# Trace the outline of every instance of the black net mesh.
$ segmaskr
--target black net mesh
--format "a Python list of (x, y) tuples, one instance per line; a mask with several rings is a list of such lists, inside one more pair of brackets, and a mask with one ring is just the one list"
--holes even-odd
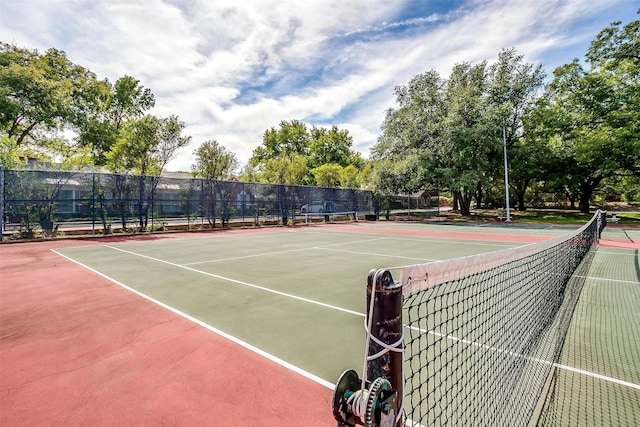
[[(488, 269), (465, 275), (463, 271), (454, 275), (458, 278), (405, 294), (403, 303), (405, 330), (405, 398), (404, 407), (408, 425), (438, 426), (447, 425), (465, 425), (518, 426), (527, 425), (540, 411), (540, 401), (562, 347), (570, 321), (584, 282), (583, 268), (587, 270), (593, 255), (592, 245), (597, 241), (603, 221), (600, 213), (577, 233), (531, 254)], [(460, 268), (461, 262), (452, 262), (453, 268)]]

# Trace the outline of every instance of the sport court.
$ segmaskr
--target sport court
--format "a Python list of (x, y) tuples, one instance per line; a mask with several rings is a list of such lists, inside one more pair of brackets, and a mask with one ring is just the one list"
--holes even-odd
[[(366, 276), (372, 268), (402, 266), (478, 254), (521, 245), (564, 234), (574, 228), (543, 225), (468, 224), (464, 225), (373, 222), (349, 224), (237, 230), (194, 234), (153, 235), (146, 239), (114, 239), (79, 240), (51, 249), (59, 263), (74, 264), (74, 270), (108, 282), (188, 321), (241, 347), (243, 352), (256, 352), (312, 384), (325, 387), (324, 404), (340, 374), (349, 367), (361, 372), (365, 347), (364, 321)], [(556, 417), (558, 425), (617, 424), (636, 424), (640, 418), (640, 340), (638, 336), (640, 317), (636, 309), (640, 301), (639, 230), (618, 226), (605, 229), (575, 313), (560, 364), (564, 367), (561, 382), (574, 397), (566, 403), (562, 416)], [(330, 401), (321, 410), (327, 417), (314, 423), (301, 420), (291, 408), (303, 403), (278, 398), (278, 390), (272, 390), (267, 379), (263, 386), (243, 391), (253, 399), (274, 399), (271, 405), (290, 418), (284, 425), (333, 425)], [(2, 411), (7, 420), (19, 413), (26, 425), (37, 425), (28, 421), (26, 407), (18, 411), (15, 401), (4, 399)], [(48, 251), (46, 244), (30, 244), (29, 252)], [(221, 389), (243, 389), (243, 383), (218, 384)], [(109, 405), (105, 401), (103, 423), (109, 425)], [(2, 293), (7, 295), (13, 291), (3, 279)], [(84, 284), (85, 292), (90, 293), (93, 285), (90, 279)], [(5, 245), (0, 251), (8, 254), (15, 246)], [(2, 380), (3, 391), (13, 386)], [(108, 333), (109, 325), (105, 323), (104, 330), (95, 334)], [(3, 367), (12, 362), (3, 356)], [(29, 354), (35, 360), (43, 355)], [(3, 318), (4, 324), (16, 320)], [(177, 413), (176, 424), (182, 424)]]

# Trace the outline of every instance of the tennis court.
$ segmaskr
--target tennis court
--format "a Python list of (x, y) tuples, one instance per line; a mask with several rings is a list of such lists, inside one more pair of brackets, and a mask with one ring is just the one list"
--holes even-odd
[[(294, 375), (316, 398), (290, 397), (266, 377), (257, 386), (246, 379), (229, 382), (224, 373), (245, 359), (224, 359), (221, 366), (211, 367), (223, 382), (215, 386), (222, 394), (239, 389), (251, 399), (267, 402), (280, 417), (281, 425), (335, 425), (331, 412), (331, 393), (336, 380), (346, 368), (362, 369), (365, 340), (364, 326), (366, 277), (371, 269), (423, 263), (511, 248), (562, 235), (572, 228), (545, 225), (489, 224), (465, 225), (422, 223), (363, 222), (351, 224), (250, 229), (192, 234), (152, 235), (144, 239), (104, 239), (68, 241), (63, 244), (4, 245), (0, 251), (7, 255), (19, 249), (36, 264), (46, 251), (59, 264), (74, 267), (66, 273), (85, 277), (79, 293), (89, 297), (97, 280), (119, 288), (157, 310), (177, 315), (211, 335), (221, 336), (245, 353), (257, 354)], [(555, 395), (573, 398), (554, 400), (545, 422), (551, 425), (637, 425), (640, 421), (640, 290), (640, 229), (620, 227), (606, 227), (575, 311), (561, 359)], [(47, 425), (80, 424), (62, 416), (54, 406), (45, 422), (29, 419), (29, 406), (16, 391), (29, 375), (3, 375), (2, 425)], [(2, 280), (2, 370), (10, 369), (15, 335), (11, 335), (11, 323), (21, 316), (29, 317), (34, 313), (27, 305), (16, 312), (5, 306), (17, 290), (8, 272)], [(120, 407), (103, 402), (99, 424), (117, 424)], [(198, 413), (181, 420), (180, 415), (186, 408), (177, 408), (172, 424), (197, 424)], [(182, 386), (197, 391), (198, 375)], [(46, 362), (45, 354), (30, 353), (22, 356)], [(202, 424), (217, 425), (211, 414), (203, 414)], [(129, 319), (126, 305), (110, 308)], [(109, 335), (109, 322), (93, 333)], [(326, 406), (317, 410), (297, 409), (300, 405)], [(109, 393), (128, 393), (116, 383)], [(250, 425), (247, 416), (239, 416), (237, 425)], [(114, 355), (108, 340), (101, 351)], [(200, 399), (216, 401), (216, 396), (204, 396)], [(92, 317), (110, 317), (98, 311)], [(237, 368), (255, 372), (244, 364)], [(231, 418), (218, 412), (219, 420)], [(49, 374), (61, 381), (64, 376)], [(210, 351), (220, 351), (220, 344)], [(225, 409), (234, 412), (233, 404)]]

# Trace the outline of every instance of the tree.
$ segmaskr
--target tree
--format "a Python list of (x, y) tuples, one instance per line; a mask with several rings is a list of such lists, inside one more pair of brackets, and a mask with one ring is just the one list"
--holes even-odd
[(309, 150), (309, 168), (315, 168), (325, 164), (335, 164), (344, 167), (350, 164), (352, 153), (352, 139), (347, 130), (339, 130), (335, 125), (329, 130), (322, 128), (312, 128), (311, 133), (311, 140)]
[(22, 167), (25, 162), (22, 159), (22, 153), (20, 149), (15, 142), (15, 138), (4, 135), (0, 135), (0, 167), (7, 169), (18, 169)]
[(315, 179), (316, 184), (321, 187), (339, 187), (343, 171), (343, 167), (337, 164), (323, 164), (311, 170), (311, 172)]
[(167, 164), (175, 155), (179, 149), (187, 145), (190, 141), (190, 137), (181, 135), (186, 125), (175, 116), (163, 118), (148, 115), (139, 120), (130, 120), (124, 124), (122, 135), (107, 156), (107, 166), (114, 172), (127, 174), (131, 172), (139, 175), (138, 196), (137, 208), (141, 229), (146, 228), (147, 224), (149, 203), (153, 203), (154, 192), (159, 181), (159, 177)]
[(266, 183), (290, 185), (302, 185), (304, 180), (309, 172), (307, 165), (307, 158), (299, 154), (292, 154), (290, 155), (282, 155), (276, 158), (273, 158), (265, 162), (262, 170), (260, 173), (260, 182)]
[(382, 127), (382, 132), (377, 142), (371, 149), (372, 164), (368, 181), (379, 199), (383, 200), (394, 194), (399, 194), (421, 187), (434, 184), (442, 188), (444, 177), (443, 172), (444, 166), (438, 164), (436, 158), (441, 148), (440, 141), (443, 128), (442, 123), (446, 113), (446, 102), (444, 94), (445, 82), (435, 70), (413, 76), (407, 86), (399, 86), (395, 88), (397, 108), (388, 109)]
[(309, 152), (310, 137), (306, 125), (297, 120), (292, 120), (291, 122), (281, 121), (278, 129), (272, 128), (266, 131), (263, 136), (263, 144), (255, 149), (249, 161), (253, 166), (258, 166), (263, 164), (271, 159), (294, 154), (307, 156)]
[[(525, 199), (525, 194), (531, 182), (541, 177), (542, 164), (547, 156), (547, 151), (541, 143), (533, 137), (526, 139), (527, 134), (524, 127), (525, 116), (535, 103), (542, 96), (545, 74), (541, 65), (536, 66), (523, 62), (524, 57), (518, 54), (514, 48), (501, 50), (496, 62), (489, 69), (489, 83), (488, 94), (496, 126), (496, 130), (501, 138), (503, 128), (509, 161), (509, 179), (511, 187), (518, 201), (518, 210), (526, 210)], [(499, 155), (494, 161), (494, 181), (502, 182), (501, 172), (503, 172), (502, 159)]]
[(111, 118), (115, 123), (116, 128), (119, 129), (124, 121), (141, 117), (147, 111), (155, 105), (155, 98), (150, 89), (146, 88), (140, 84), (140, 81), (131, 76), (125, 75), (117, 80), (113, 87), (108, 105)]
[(235, 154), (214, 140), (211, 140), (204, 143), (194, 151), (195, 159), (195, 164), (191, 166), (194, 176), (212, 180), (223, 180), (234, 174), (238, 167), (238, 161)]
[(4, 43), (0, 43), (0, 103), (0, 129), (10, 137), (14, 137), (18, 146), (29, 144), (38, 145), (38, 133), (61, 130), (65, 125), (73, 125), (83, 118), (84, 112), (92, 108), (91, 104), (96, 101), (92, 95), (94, 86), (97, 85), (96, 76), (88, 70), (69, 61), (64, 52), (53, 48), (48, 50), (43, 54)]
[(488, 84), (486, 62), (474, 65), (465, 63), (454, 66), (453, 70), (446, 89), (447, 111), (444, 120), (438, 162), (445, 167), (443, 175), (444, 181), (458, 199), (462, 215), (469, 215), (472, 198), (478, 188), (488, 184), (490, 176), (495, 169), (496, 159), (500, 158), (501, 146), (500, 141), (497, 137), (496, 126), (485, 97)]
[(100, 80), (89, 70), (68, 60), (64, 52), (53, 48), (43, 53), (18, 47), (0, 42), (0, 132), (14, 140), (17, 146), (28, 149), (39, 158), (55, 158), (61, 153), (51, 152), (59, 147), (66, 152), (74, 145), (71, 141), (64, 140), (66, 148), (56, 143), (61, 140), (60, 134), (64, 129), (77, 132), (80, 147), (89, 147), (94, 163), (100, 165), (106, 164), (106, 154), (116, 142), (124, 121), (141, 118), (143, 113), (154, 105), (155, 101), (151, 91), (141, 86), (139, 81), (129, 76), (121, 77), (113, 86), (106, 80)]
[(341, 170), (340, 177), (340, 186), (344, 188), (351, 188), (353, 189), (360, 188), (363, 182), (363, 178), (362, 173), (352, 164), (350, 164)]
[(138, 80), (130, 76), (125, 75), (117, 80), (113, 86), (108, 81), (100, 82), (94, 86), (94, 99), (93, 108), (86, 111), (84, 119), (78, 122), (79, 141), (81, 145), (91, 147), (95, 163), (103, 166), (106, 162), (106, 155), (117, 142), (124, 123), (129, 120), (138, 119), (147, 111), (155, 105), (155, 98), (149, 89), (142, 86)]
[[(330, 129), (314, 127), (309, 131), (304, 123), (294, 120), (290, 122), (282, 121), (278, 129), (272, 128), (264, 133), (263, 144), (255, 149), (243, 173), (244, 179), (250, 176), (259, 177), (260, 182), (273, 183), (282, 183), (283, 174), (297, 177), (289, 180), (294, 185), (306, 184), (311, 185), (317, 184), (314, 175), (311, 170), (326, 164), (334, 164), (345, 167), (351, 164), (358, 168), (364, 167), (365, 163), (359, 153), (351, 150), (352, 139), (347, 130), (341, 130), (334, 126)], [(277, 171), (279, 165), (286, 165), (285, 170)], [(291, 158), (295, 157), (295, 161), (288, 161), (286, 157)]]
[(542, 117), (548, 130), (547, 137), (562, 168), (574, 172), (565, 179), (565, 187), (577, 189), (580, 211), (588, 213), (592, 196), (602, 181), (615, 176), (640, 173), (640, 73), (640, 56), (638, 50), (640, 35), (640, 21), (632, 21), (624, 27), (618, 22), (602, 30), (592, 43), (586, 57), (591, 70), (585, 70), (577, 59), (556, 69), (547, 102), (538, 105), (538, 117)]
[[(488, 83), (487, 66), (485, 62), (475, 65), (464, 63), (455, 65), (448, 80), (442, 80), (434, 70), (414, 77), (407, 87), (396, 88), (396, 98), (400, 108), (388, 110), (383, 127), (383, 134), (374, 148), (374, 159), (389, 157), (399, 166), (376, 168), (377, 173), (385, 173), (378, 182), (391, 181), (384, 186), (389, 190), (396, 189), (415, 190), (417, 186), (435, 185), (448, 188), (454, 193), (463, 215), (469, 215), (472, 198), (478, 186), (486, 184), (495, 167), (494, 162), (500, 151), (500, 145), (487, 94)], [(405, 172), (409, 165), (413, 170), (413, 175), (420, 178), (407, 178)], [(408, 179), (406, 186), (398, 182), (398, 178)], [(400, 174), (395, 178), (388, 171), (395, 171)]]
[(227, 209), (229, 204), (222, 192), (224, 187), (214, 180), (221, 180), (229, 178), (235, 171), (239, 165), (235, 154), (224, 147), (214, 140), (210, 140), (202, 144), (199, 148), (194, 151), (196, 157), (194, 166), (192, 164), (192, 172), (194, 176), (203, 178), (207, 181), (201, 183), (203, 193), (202, 198), (203, 206), (203, 213), (211, 225), (215, 226), (216, 201), (222, 201), (223, 205), (223, 215)]

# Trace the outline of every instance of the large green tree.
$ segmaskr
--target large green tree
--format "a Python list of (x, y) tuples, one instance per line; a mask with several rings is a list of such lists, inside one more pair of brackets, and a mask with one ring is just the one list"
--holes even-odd
[(236, 155), (225, 147), (220, 144), (215, 140), (211, 140), (205, 142), (194, 151), (195, 157), (195, 162), (192, 166), (192, 172), (194, 176), (212, 180), (223, 180), (228, 178), (235, 173), (239, 164)]
[[(406, 87), (399, 87), (395, 90), (397, 107), (389, 110), (382, 126), (383, 133), (372, 150), (372, 159), (396, 162), (399, 167), (381, 164), (373, 170), (380, 175), (376, 181), (386, 191), (412, 191), (430, 186), (449, 189), (454, 194), (454, 206), (467, 216), (470, 212), (472, 200), (475, 195), (477, 206), (481, 206), (485, 195), (493, 186), (504, 190), (503, 135), (512, 161), (513, 181), (520, 207), (524, 209), (524, 195), (527, 187), (539, 169), (531, 166), (539, 159), (537, 147), (524, 143), (523, 118), (541, 92), (544, 75), (541, 67), (525, 63), (515, 49), (505, 49), (499, 53), (497, 61), (490, 66), (486, 61), (478, 64), (462, 63), (454, 66), (448, 79), (444, 79), (434, 70), (415, 76)], [(401, 180), (407, 179), (405, 172), (407, 164), (417, 165), (412, 178), (404, 185)]]
[(68, 60), (64, 52), (53, 48), (41, 53), (0, 42), (0, 132), (12, 139), (21, 150), (27, 151), (32, 155), (48, 155), (55, 158), (60, 153), (56, 153), (56, 144), (62, 131), (66, 129), (78, 129), (85, 120), (88, 112), (96, 110), (100, 100), (99, 96), (107, 87), (105, 82), (98, 81), (95, 75), (87, 69)]
[(500, 145), (496, 133), (496, 124), (490, 111), (490, 106), (485, 99), (488, 83), (486, 62), (474, 65), (466, 63), (454, 66), (446, 90), (447, 113), (444, 119), (438, 155), (438, 163), (445, 183), (458, 199), (460, 210), (463, 215), (469, 215), (473, 196), (479, 188), (487, 185), (500, 156)]
[(373, 163), (371, 175), (369, 181), (374, 191), (381, 197), (414, 191), (428, 185), (443, 187), (443, 166), (438, 172), (437, 159), (440, 152), (439, 142), (443, 131), (442, 122), (446, 114), (446, 103), (444, 91), (446, 83), (435, 70), (414, 76), (406, 86), (395, 87), (396, 107), (388, 110), (382, 125), (382, 132), (377, 142), (371, 149), (371, 156)]
[(640, 21), (633, 21), (623, 27), (619, 21), (602, 30), (593, 42), (586, 55), (588, 70), (577, 59), (556, 69), (547, 102), (539, 103), (537, 117), (542, 120), (547, 132), (547, 139), (552, 148), (556, 161), (555, 167), (549, 171), (549, 176), (555, 176), (555, 182), (560, 182), (567, 193), (574, 192), (579, 199), (580, 210), (585, 213), (589, 211), (593, 194), (603, 181), (609, 178), (629, 174), (637, 175), (640, 171), (640, 54)]
[[(488, 93), (491, 113), (495, 116), (488, 118), (495, 123), (500, 139), (504, 138), (509, 160), (509, 178), (510, 186), (517, 200), (518, 210), (526, 210), (525, 196), (530, 184), (541, 177), (544, 163), (547, 155), (544, 144), (532, 137), (527, 139), (524, 124), (526, 116), (543, 94), (545, 74), (542, 66), (524, 62), (524, 57), (511, 48), (502, 50), (496, 62), (490, 66)], [(503, 183), (503, 169), (500, 164), (501, 156), (493, 162), (496, 166), (492, 181)]]
[(90, 147), (95, 163), (99, 165), (105, 165), (107, 154), (116, 143), (125, 123), (130, 120), (139, 119), (150, 109), (155, 105), (155, 99), (150, 90), (141, 85), (140, 81), (130, 76), (125, 75), (117, 80), (113, 86), (105, 80), (104, 87), (97, 87), (94, 94), (96, 102), (92, 104), (93, 108), (85, 112), (84, 120), (78, 122), (79, 141), (83, 146)]
[(352, 159), (352, 149), (353, 140), (347, 130), (340, 130), (335, 124), (331, 129), (312, 127), (310, 134), (309, 159), (309, 168), (315, 168), (327, 164), (332, 164), (344, 167), (348, 166)]
[(290, 155), (281, 155), (275, 158), (270, 159), (264, 163), (264, 166), (260, 173), (260, 181), (265, 183), (291, 185), (299, 185), (303, 184), (305, 179), (309, 173), (306, 157), (299, 154), (294, 153)]
[[(263, 137), (263, 144), (255, 149), (243, 173), (244, 179), (251, 177), (265, 183), (287, 183), (293, 185), (305, 184), (310, 185), (317, 185), (316, 175), (325, 183), (326, 171), (336, 166), (343, 167), (350, 165), (360, 169), (364, 167), (365, 163), (360, 154), (352, 150), (353, 141), (347, 130), (341, 130), (334, 126), (330, 129), (319, 127), (313, 127), (309, 130), (305, 124), (297, 120), (282, 121), (278, 128), (272, 128), (266, 131)], [(340, 185), (339, 173), (334, 173), (338, 178), (330, 180), (333, 185)], [(315, 174), (311, 170), (316, 170)]]
[[(150, 89), (143, 87), (138, 80), (130, 76), (121, 77), (113, 85), (106, 80), (98, 80), (93, 72), (70, 61), (64, 52), (53, 48), (43, 53), (0, 42), (0, 133), (13, 140), (21, 154), (38, 157), (44, 160), (58, 160), (61, 156), (66, 158), (73, 157), (77, 159), (85, 155), (87, 149), (92, 153), (92, 159), (86, 159), (102, 166), (106, 161), (106, 155), (116, 142), (123, 125), (127, 120), (139, 118), (156, 103)], [(64, 130), (75, 131), (78, 141), (62, 140)]]
[(316, 184), (321, 187), (331, 187), (335, 188), (340, 186), (343, 171), (343, 167), (338, 164), (332, 163), (326, 163), (315, 168), (310, 171), (313, 175), (315, 179)]
[(122, 174), (133, 173), (140, 176), (138, 180), (138, 199), (137, 208), (140, 226), (143, 230), (147, 226), (149, 203), (153, 199), (155, 190), (159, 182), (159, 178), (168, 162), (176, 155), (178, 150), (188, 144), (191, 138), (181, 135), (186, 125), (179, 120), (177, 116), (171, 116), (167, 118), (159, 118), (150, 114), (138, 120), (130, 120), (125, 123), (120, 137), (107, 156), (107, 167), (114, 172)]
[(262, 165), (271, 159), (277, 158), (283, 155), (285, 156), (295, 154), (307, 156), (309, 152), (310, 137), (306, 125), (298, 120), (293, 120), (289, 122), (285, 121), (281, 121), (279, 128), (272, 128), (266, 131), (263, 136), (263, 143), (254, 150), (249, 162), (254, 167)]
[[(490, 106), (487, 101), (488, 76), (487, 66), (485, 62), (478, 64), (463, 63), (455, 65), (448, 80), (443, 80), (434, 70), (414, 77), (407, 87), (396, 88), (398, 108), (389, 110), (382, 127), (384, 132), (373, 150), (373, 159), (387, 158), (405, 167), (391, 167), (384, 165), (375, 169), (382, 176), (378, 181), (387, 191), (402, 188), (411, 191), (429, 185), (450, 188), (462, 213), (468, 216), (473, 195), (478, 187), (484, 184), (495, 167), (495, 160), (499, 151), (499, 141), (496, 137), (496, 123), (492, 121), (493, 115), (487, 113)], [(417, 165), (412, 174), (418, 178), (402, 183), (406, 165)], [(393, 171), (397, 171), (399, 175), (395, 177)], [(387, 181), (394, 184), (383, 184)]]

